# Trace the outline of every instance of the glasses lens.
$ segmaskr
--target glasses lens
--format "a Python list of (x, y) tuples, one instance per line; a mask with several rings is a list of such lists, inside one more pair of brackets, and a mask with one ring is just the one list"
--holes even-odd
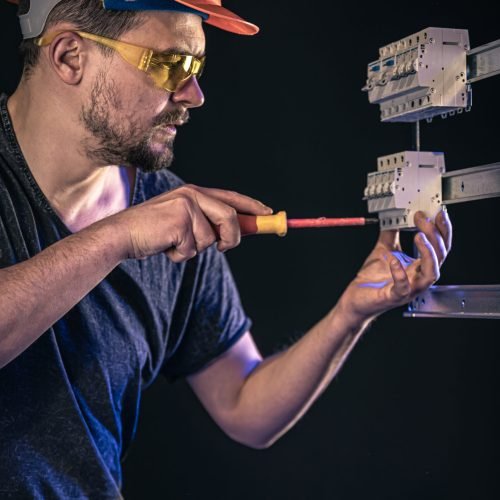
[(198, 80), (202, 76), (205, 66), (205, 62), (206, 60), (204, 56), (202, 59), (199, 59), (195, 60), (195, 68), (194, 73)]
[(175, 92), (183, 82), (192, 76), (200, 77), (204, 67), (205, 57), (201, 60), (189, 55), (166, 55), (156, 57), (151, 61), (151, 65), (149, 71), (155, 82), (159, 86), (171, 92)]

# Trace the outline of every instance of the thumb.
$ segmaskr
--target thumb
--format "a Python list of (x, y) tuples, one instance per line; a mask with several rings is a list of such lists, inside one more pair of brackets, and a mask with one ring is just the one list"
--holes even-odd
[(378, 243), (382, 244), (383, 246), (391, 251), (401, 251), (400, 236), (399, 230), (382, 230), (379, 236)]

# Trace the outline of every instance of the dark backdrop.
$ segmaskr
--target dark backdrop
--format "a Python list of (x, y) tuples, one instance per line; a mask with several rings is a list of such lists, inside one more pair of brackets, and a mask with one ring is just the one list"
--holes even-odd
[[(270, 499), (463, 499), (499, 498), (499, 383), (500, 323), (492, 320), (404, 320), (400, 309), (382, 316), (364, 337), (333, 384), (296, 427), (269, 450), (255, 451), (233, 443), (217, 429), (183, 382), (170, 385), (160, 379), (145, 395), (137, 439), (125, 463), (125, 496), (129, 499), (159, 498)], [(377, 106), (370, 105), (359, 89), (364, 85), (366, 64), (376, 58), (380, 46), (429, 26), (469, 28), (472, 47), (500, 38), (500, 29), (492, 8), (473, 1), (466, 9), (437, 2), (403, 3), (375, 2), (365, 9), (356, 2), (310, 2), (287, 0), (240, 2), (227, 0), (226, 4), (260, 25), (263, 31), (255, 38), (241, 38), (207, 28), (209, 64), (202, 82), (207, 98), (205, 109), (194, 111), (191, 123), (179, 133), (173, 170), (191, 183), (240, 190), (294, 216), (352, 216), (366, 213), (362, 195), (366, 173), (376, 169), (375, 157), (411, 148), (411, 125), (379, 123)], [(253, 333), (263, 352), (268, 355), (305, 331), (333, 305), (375, 242), (377, 229), (371, 227), (293, 233), (282, 240), (274, 236), (249, 238), (228, 255), (248, 312), (254, 321)], [(422, 149), (445, 151), (448, 170), (499, 161), (497, 116), (500, 111), (498, 91), (500, 76), (473, 85), (473, 112), (423, 125)], [(498, 199), (449, 207), (455, 226), (455, 249), (443, 268), (442, 284), (499, 283)], [(11, 93), (16, 86), (20, 66), (16, 52), (19, 36), (13, 7), (2, 2), (0, 8), (2, 54), (0, 88)]]

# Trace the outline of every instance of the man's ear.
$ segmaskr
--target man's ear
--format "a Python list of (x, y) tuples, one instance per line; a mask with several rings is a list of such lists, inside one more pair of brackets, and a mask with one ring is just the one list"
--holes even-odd
[(69, 85), (78, 85), (81, 81), (83, 77), (83, 71), (88, 58), (88, 51), (82, 38), (75, 33), (69, 32), (64, 32), (56, 37), (49, 47), (49, 57), (51, 65), (54, 70), (63, 82)]

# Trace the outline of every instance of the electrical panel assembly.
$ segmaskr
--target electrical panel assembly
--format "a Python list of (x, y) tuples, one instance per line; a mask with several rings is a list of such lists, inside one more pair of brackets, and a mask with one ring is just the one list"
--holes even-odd
[[(377, 158), (377, 172), (369, 172), (364, 195), (370, 213), (378, 214), (381, 230), (415, 230), (414, 213), (420, 210), (433, 220), (442, 206), (491, 198), (500, 198), (500, 162), (492, 164), (445, 172), (444, 153), (420, 151), (420, 121), (426, 119), (430, 122), (437, 114), (445, 118), (471, 109), (471, 83), (500, 74), (500, 39), (470, 50), (468, 31), (463, 29), (428, 28), (379, 49), (379, 59), (369, 64), (366, 86), (362, 89), (368, 93), (369, 102), (380, 106), (381, 122), (412, 122), (415, 135), (415, 150), (397, 153)], [(433, 286), (412, 300), (406, 313), (406, 317), (463, 318), (479, 318), (500, 319), (500, 285), (457, 285)]]

